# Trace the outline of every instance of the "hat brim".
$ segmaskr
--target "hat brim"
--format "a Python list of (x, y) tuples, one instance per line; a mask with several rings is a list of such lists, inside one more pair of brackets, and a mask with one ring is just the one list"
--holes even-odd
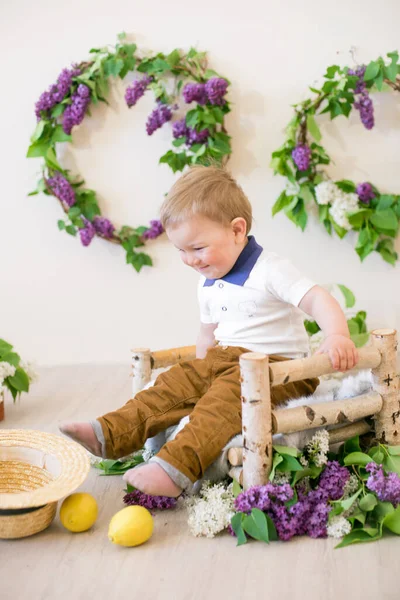
[[(90, 469), (90, 460), (87, 451), (77, 443), (53, 434), (32, 430), (0, 430), (0, 496), (0, 509), (17, 509), (42, 506), (57, 501), (75, 490), (86, 478)], [(13, 490), (12, 485), (13, 476), (18, 478), (23, 477), (26, 485), (24, 491)], [(46, 470), (48, 476), (44, 483), (35, 481), (38, 469)]]

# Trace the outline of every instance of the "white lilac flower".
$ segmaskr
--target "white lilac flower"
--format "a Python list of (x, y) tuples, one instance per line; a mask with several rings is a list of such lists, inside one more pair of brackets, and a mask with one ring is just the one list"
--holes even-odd
[(282, 472), (276, 471), (272, 482), (275, 485), (282, 485), (288, 483), (290, 483), (291, 478), (291, 474)]
[(327, 430), (323, 429), (316, 432), (308, 443), (305, 449), (306, 450), (306, 454), (311, 462), (313, 462), (317, 467), (322, 466), (328, 462), (327, 454), (329, 450), (329, 434)]
[(327, 529), (327, 533), (329, 537), (341, 538), (351, 532), (351, 525), (349, 521), (342, 516), (334, 516), (329, 522)]
[(39, 377), (38, 373), (36, 370), (36, 366), (31, 362), (26, 362), (22, 360), (21, 360), (19, 365), (26, 373), (30, 381), (33, 382), (37, 381)]
[(335, 198), (339, 190), (339, 188), (335, 185), (333, 181), (329, 180), (328, 181), (324, 181), (318, 184), (315, 188), (317, 203), (321, 205), (333, 204)]
[(7, 362), (2, 361), (4, 362), (0, 362), (0, 379), (3, 380), (10, 376), (14, 376), (16, 369), (15, 367)]
[(358, 490), (360, 483), (356, 475), (355, 474), (351, 474), (348, 480), (345, 485), (343, 493), (343, 501), (351, 496)]
[(336, 197), (332, 206), (330, 207), (329, 211), (332, 217), (337, 224), (347, 230), (350, 230), (352, 227), (348, 219), (348, 214), (357, 210), (358, 206), (358, 198), (357, 194), (351, 193), (345, 193), (340, 190), (341, 194)]
[(205, 482), (202, 487), (198, 496), (192, 496), (185, 500), (185, 505), (188, 511), (188, 524), (191, 532), (195, 537), (203, 536), (211, 538), (228, 527), (234, 512), (234, 499), (232, 491), (232, 483), (227, 487), (222, 483), (216, 484), (210, 486), (210, 482)]
[(305, 468), (307, 468), (309, 465), (309, 461), (302, 455), (299, 460), (301, 465)]

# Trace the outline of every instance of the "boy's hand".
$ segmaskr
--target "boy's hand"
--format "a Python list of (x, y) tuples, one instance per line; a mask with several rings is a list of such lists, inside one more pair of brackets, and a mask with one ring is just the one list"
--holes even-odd
[(351, 339), (343, 335), (337, 334), (333, 334), (328, 336), (327, 336), (316, 353), (317, 354), (327, 353), (335, 370), (344, 371), (351, 369), (358, 363), (358, 353), (354, 343)]

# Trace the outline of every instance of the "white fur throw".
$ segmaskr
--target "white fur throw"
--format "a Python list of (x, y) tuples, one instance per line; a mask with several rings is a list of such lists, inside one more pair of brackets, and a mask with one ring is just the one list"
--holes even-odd
[[(291, 401), (283, 408), (287, 408), (345, 399), (365, 393), (371, 388), (371, 371), (364, 370), (355, 375), (349, 376), (339, 380), (335, 378), (322, 380), (315, 393), (311, 396), (306, 396)], [(218, 458), (206, 471), (203, 478), (196, 483), (193, 493), (197, 493), (205, 480), (216, 482), (226, 477), (230, 469), (227, 457), (229, 447), (242, 447), (242, 434), (233, 437), (223, 450)], [(190, 416), (186, 416), (175, 426), (171, 427), (146, 441), (145, 450), (148, 457), (157, 453), (165, 443), (175, 438), (189, 421)], [(278, 434), (274, 436), (274, 441), (279, 444), (295, 447), (302, 449), (318, 429), (312, 429), (290, 434)], [(145, 388), (150, 387), (155, 382), (151, 381)]]

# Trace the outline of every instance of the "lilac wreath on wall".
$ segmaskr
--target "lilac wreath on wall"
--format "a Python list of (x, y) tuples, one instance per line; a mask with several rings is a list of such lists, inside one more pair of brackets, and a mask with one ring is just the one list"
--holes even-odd
[[(87, 247), (96, 236), (122, 246), (126, 252), (126, 261), (139, 272), (144, 265), (151, 266), (153, 261), (147, 253), (136, 250), (163, 233), (161, 222), (152, 219), (149, 226), (130, 227), (125, 225), (118, 229), (108, 218), (102, 215), (95, 191), (84, 187), (84, 182), (77, 174), (73, 175), (62, 167), (57, 159), (56, 144), (72, 142), (73, 130), (82, 123), (92, 104), (106, 103), (110, 84), (117, 77), (124, 79), (129, 72), (135, 71), (138, 76), (125, 91), (125, 102), (131, 109), (148, 90), (153, 92), (156, 104), (145, 125), (147, 134), (152, 135), (167, 123), (171, 123), (172, 147), (158, 161), (169, 166), (174, 173), (194, 163), (225, 162), (231, 153), (230, 137), (227, 133), (224, 124), (225, 117), (231, 110), (226, 96), (230, 82), (207, 67), (207, 55), (192, 48), (186, 54), (177, 48), (167, 55), (160, 53), (144, 57), (138, 56), (136, 44), (127, 42), (126, 34), (120, 34), (118, 43), (113, 47), (95, 48), (91, 50), (92, 59), (62, 70), (55, 83), (42, 93), (35, 106), (37, 122), (27, 154), (28, 158), (39, 157), (44, 159), (41, 176), (35, 190), (28, 195), (43, 193), (57, 198), (65, 214), (65, 218), (58, 221), (58, 228), (73, 236), (78, 235), (82, 244)], [(191, 105), (184, 118), (175, 120), (174, 116), (183, 100), (183, 105)], [(166, 84), (172, 77), (175, 83), (172, 93), (167, 92)]]

